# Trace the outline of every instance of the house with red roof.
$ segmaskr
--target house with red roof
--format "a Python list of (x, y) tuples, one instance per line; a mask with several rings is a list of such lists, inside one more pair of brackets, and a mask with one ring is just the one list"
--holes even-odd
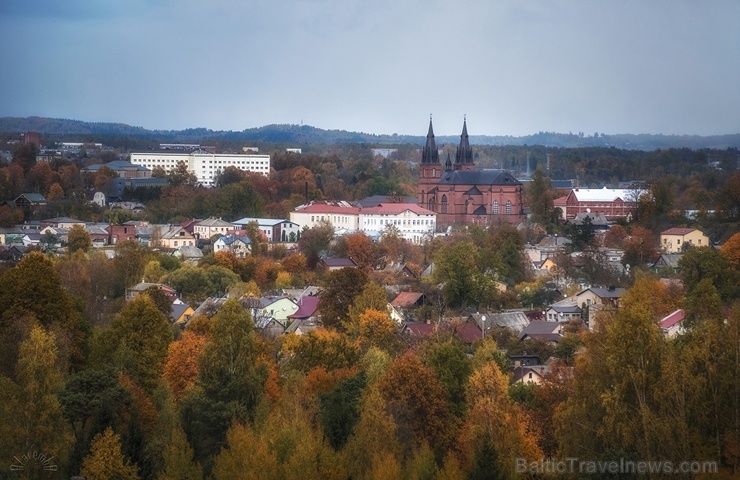
[(660, 244), (662, 249), (667, 253), (679, 253), (687, 246), (705, 247), (710, 245), (709, 239), (704, 233), (697, 229), (693, 228), (689, 228), (674, 227), (660, 233)]
[(672, 338), (683, 333), (684, 331), (683, 322), (685, 318), (685, 309), (678, 309), (673, 312), (659, 321), (659, 324), (665, 337)]
[(611, 221), (620, 218), (633, 218), (637, 210), (637, 202), (642, 192), (640, 190), (620, 189), (610, 189), (605, 187), (600, 189), (578, 188), (572, 190), (566, 197), (565, 219), (570, 220), (575, 219), (578, 213), (601, 213), (606, 219)]

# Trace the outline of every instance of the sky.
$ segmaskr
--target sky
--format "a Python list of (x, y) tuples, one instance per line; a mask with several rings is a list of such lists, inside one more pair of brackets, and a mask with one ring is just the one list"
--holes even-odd
[(740, 0), (63, 0), (0, 0), (0, 117), (40, 116), (98, 122), (117, 122), (152, 129), (173, 130), (198, 127), (237, 131), (272, 124), (303, 124), (323, 128), (382, 134), (425, 135), (432, 114), (436, 135), (459, 135), (465, 116), (470, 135), (527, 135), (539, 132), (687, 134), (706, 135), (740, 133)]

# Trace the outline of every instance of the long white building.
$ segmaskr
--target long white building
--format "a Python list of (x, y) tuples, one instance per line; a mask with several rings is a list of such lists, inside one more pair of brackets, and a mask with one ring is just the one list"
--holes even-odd
[(188, 171), (196, 175), (198, 183), (205, 186), (213, 186), (220, 173), (227, 167), (232, 166), (244, 171), (258, 173), (268, 177), (270, 170), (270, 155), (220, 154), (210, 153), (200, 150), (190, 152), (171, 150), (132, 152), (130, 156), (130, 163), (143, 166), (151, 170), (157, 167), (161, 167), (168, 173), (177, 166), (179, 162), (183, 162), (187, 165)]
[(395, 226), (403, 238), (414, 243), (422, 243), (427, 239), (431, 238), (436, 229), (436, 213), (415, 204), (401, 203), (383, 203), (363, 208), (354, 206), (346, 202), (313, 202), (298, 207), (290, 213), (291, 221), (303, 227), (312, 228), (323, 222), (328, 222), (338, 231), (350, 232), (361, 231), (372, 237), (379, 237), (385, 230), (387, 225)]

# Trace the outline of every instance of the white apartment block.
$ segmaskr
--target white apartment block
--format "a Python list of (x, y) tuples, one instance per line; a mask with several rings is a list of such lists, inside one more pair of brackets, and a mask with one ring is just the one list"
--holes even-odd
[(200, 150), (191, 152), (172, 150), (158, 151), (134, 152), (130, 153), (130, 163), (143, 166), (151, 170), (157, 167), (162, 167), (168, 173), (177, 166), (179, 162), (183, 162), (187, 165), (188, 171), (196, 175), (198, 183), (205, 186), (213, 186), (220, 173), (227, 167), (232, 166), (244, 171), (262, 174), (268, 177), (270, 170), (270, 155), (219, 154), (211, 153)]
[(336, 229), (344, 229), (348, 231), (357, 231), (359, 228), (359, 214), (360, 208), (354, 206), (344, 201), (326, 202), (320, 201), (316, 201), (296, 207), (294, 211), (290, 212), (290, 221), (303, 227), (312, 228), (317, 226), (324, 222), (328, 222)]

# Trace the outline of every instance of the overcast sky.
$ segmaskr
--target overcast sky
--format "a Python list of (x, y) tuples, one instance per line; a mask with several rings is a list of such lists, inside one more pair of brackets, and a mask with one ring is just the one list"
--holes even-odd
[(600, 133), (709, 134), (740, 133), (740, 0), (727, 0), (62, 0), (0, 0), (0, 116), (41, 116), (123, 123), (153, 129), (210, 128), (216, 130), (239, 130), (276, 123), (375, 133), (424, 135), (432, 113), (436, 135), (458, 135), (466, 114), (470, 135), (526, 135), (540, 131)]

